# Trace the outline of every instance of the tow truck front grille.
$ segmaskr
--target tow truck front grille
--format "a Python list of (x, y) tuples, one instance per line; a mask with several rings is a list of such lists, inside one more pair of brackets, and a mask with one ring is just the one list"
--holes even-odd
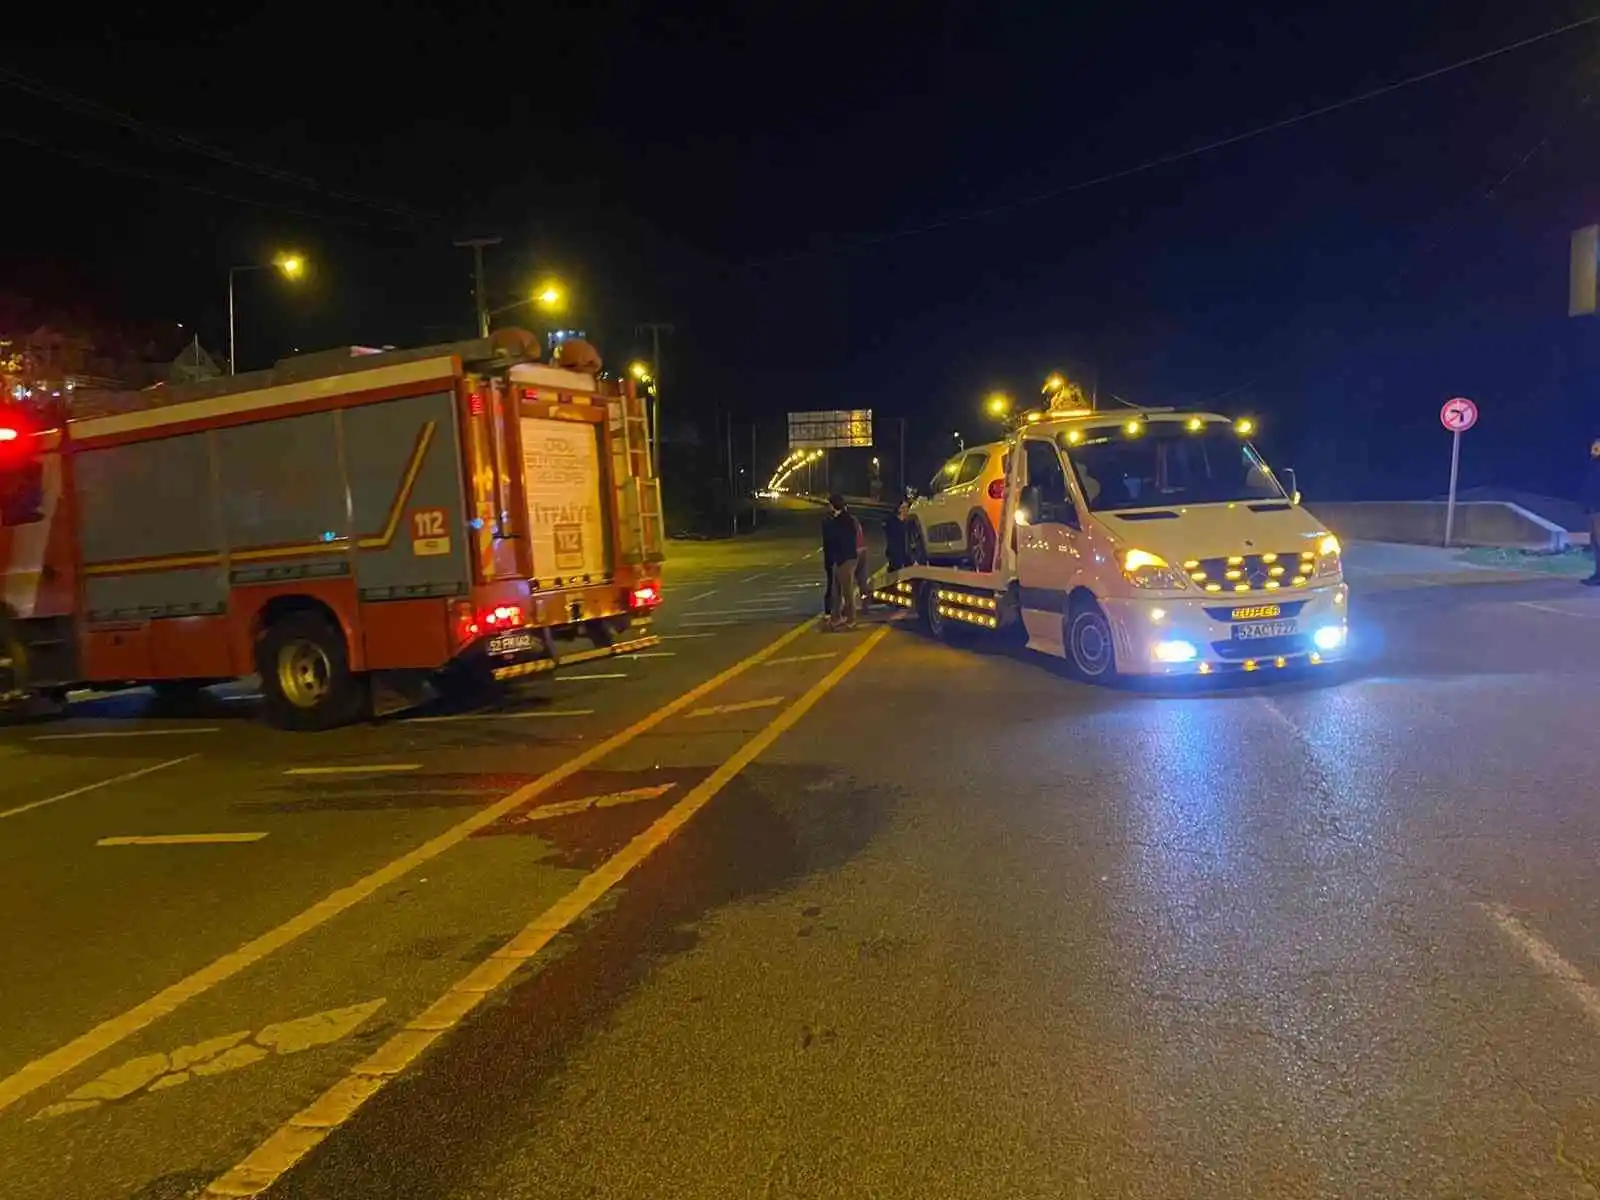
[(1269, 592), (1308, 586), (1316, 572), (1315, 551), (1287, 550), (1283, 551), (1188, 560), (1181, 564), (1194, 585), (1209, 593), (1236, 593)]

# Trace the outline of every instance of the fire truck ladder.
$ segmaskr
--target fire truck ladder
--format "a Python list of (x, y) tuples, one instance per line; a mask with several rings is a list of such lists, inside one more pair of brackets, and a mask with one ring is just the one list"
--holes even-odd
[(630, 384), (625, 384), (619, 401), (620, 437), (614, 441), (614, 478), (618, 480), (622, 521), (623, 559), (632, 564), (654, 564), (664, 561), (664, 521), (659, 481), (653, 471), (646, 403)]

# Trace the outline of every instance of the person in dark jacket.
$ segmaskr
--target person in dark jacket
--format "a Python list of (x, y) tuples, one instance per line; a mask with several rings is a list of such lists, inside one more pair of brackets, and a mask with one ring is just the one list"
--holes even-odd
[(856, 592), (855, 573), (859, 525), (840, 494), (829, 496), (829, 511), (822, 526), (822, 548), (824, 564), (830, 576), (829, 603), (829, 627), (836, 628), (853, 626), (856, 619)]
[(1590, 448), (1590, 458), (1583, 485), (1582, 500), (1589, 519), (1591, 550), (1595, 557), (1595, 567), (1591, 575), (1582, 581), (1587, 586), (1600, 586), (1600, 437), (1592, 441)]
[(909, 504), (903, 500), (896, 510), (885, 520), (886, 562), (888, 571), (897, 571), (913, 564), (911, 541), (912, 526), (909, 520)]

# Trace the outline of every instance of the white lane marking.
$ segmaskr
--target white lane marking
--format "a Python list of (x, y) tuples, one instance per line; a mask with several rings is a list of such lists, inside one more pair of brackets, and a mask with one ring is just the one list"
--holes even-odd
[(687, 598), (681, 603), (692, 603), (699, 600), (707, 598), (713, 595), (717, 594), (717, 589), (712, 589)]
[(225, 832), (204, 834), (136, 835), (106, 837), (98, 840), (94, 845), (102, 847), (160, 845), (191, 845), (248, 843), (263, 840), (269, 835), (265, 832)]
[(749, 584), (765, 577), (772, 573), (769, 571), (762, 571), (739, 580), (738, 583), (740, 585)]
[[(686, 619), (683, 623), (685, 626), (699, 628), (724, 627), (742, 624), (741, 622), (726, 620), (719, 620), (703, 621)], [(688, 636), (712, 636), (710, 635), (694, 635), (664, 635), (681, 637)]]
[(676, 657), (676, 651), (649, 651), (647, 652), (635, 652), (627, 656), (631, 659), (648, 659), (670, 657)]
[(1600, 619), (1600, 613), (1575, 612), (1552, 606), (1530, 601), (1515, 601), (1521, 606), (1568, 617), (1583, 619)]
[(660, 640), (682, 640), (708, 638), (717, 636), (709, 633), (679, 633), (677, 634), (666, 634), (660, 635)]
[(700, 610), (684, 615), (688, 617), (760, 616), (780, 614), (791, 608), (795, 602), (791, 600), (779, 602), (755, 602), (731, 609), (715, 610)]
[(196, 727), (192, 728), (171, 728), (136, 730), (99, 731), (38, 735), (31, 737), (29, 741), (40, 742), (169, 736), (178, 736), (194, 734), (210, 734), (222, 732), (220, 727)]
[(629, 678), (626, 673), (603, 673), (565, 674), (558, 672), (552, 678), (563, 681), (577, 681), (619, 679)]
[(593, 715), (595, 710), (585, 709), (583, 710), (536, 710), (512, 712), (452, 714), (409, 718), (401, 723), (439, 723), (469, 721), (577, 717)]
[(123, 782), (128, 782), (195, 759), (198, 755), (191, 754), (76, 788), (59, 794), (25, 804), (0, 812), (0, 819), (11, 817), (28, 811)]
[(837, 657), (838, 651), (826, 652), (782, 657), (767, 660), (766, 666), (797, 663), (823, 660)]
[(649, 786), (562, 802), (556, 802), (535, 807), (509, 819), (511, 824), (525, 824), (583, 812), (593, 808), (609, 808), (660, 797), (676, 787), (676, 783), (671, 782), (660, 785)]
[(1538, 967), (1560, 984), (1596, 1024), (1600, 1026), (1600, 990), (1591, 983), (1551, 945), (1500, 904), (1486, 903), (1479, 905), (1500, 931)]
[(420, 770), (422, 763), (390, 763), (335, 766), (319, 766), (292, 768), (283, 772), (287, 776), (319, 776), (402, 773)]
[(780, 705), (784, 702), (784, 697), (779, 696), (748, 701), (709, 706), (691, 711), (685, 715), (692, 718), (735, 713)]
[(248, 1067), (273, 1055), (298, 1053), (335, 1042), (352, 1033), (387, 1001), (382, 997), (369, 1002), (268, 1025), (253, 1034), (248, 1030), (236, 1031), (177, 1048), (167, 1053), (157, 1052), (130, 1059), (110, 1069), (74, 1090), (62, 1101), (40, 1110), (31, 1120), (45, 1120), (182, 1085), (198, 1077), (205, 1078)]

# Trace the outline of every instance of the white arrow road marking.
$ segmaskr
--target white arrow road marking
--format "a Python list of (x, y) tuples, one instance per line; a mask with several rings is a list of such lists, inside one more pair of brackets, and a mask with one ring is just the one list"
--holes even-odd
[(110, 1069), (70, 1093), (65, 1100), (42, 1109), (33, 1119), (48, 1119), (126, 1099), (142, 1092), (152, 1092), (178, 1086), (196, 1078), (216, 1075), (250, 1066), (275, 1054), (293, 1054), (335, 1042), (351, 1034), (386, 1002), (383, 997), (357, 1005), (329, 1010), (289, 1021), (269, 1024), (253, 1034), (248, 1030), (221, 1035), (167, 1052), (138, 1056)]
[(512, 823), (520, 824), (550, 819), (560, 816), (586, 811), (592, 808), (607, 808), (654, 798), (660, 796), (673, 789), (677, 784), (669, 782), (661, 785), (643, 787), (569, 801), (542, 805), (512, 818)]

